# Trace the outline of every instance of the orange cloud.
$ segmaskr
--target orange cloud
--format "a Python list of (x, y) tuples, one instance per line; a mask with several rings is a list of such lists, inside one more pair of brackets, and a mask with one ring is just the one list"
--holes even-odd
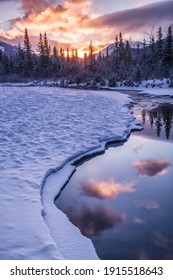
[[(62, 0), (60, 4), (56, 4), (56, 0), (40, 0), (36, 1), (32, 0), (20, 0), (21, 6), (21, 10), (25, 12), (25, 16), (10, 20), (11, 25), (8, 31), (0, 30), (0, 36), (9, 39), (15, 39), (14, 43), (18, 43), (21, 36), (23, 37), (24, 29), (27, 28), (31, 39), (34, 36), (38, 36), (40, 32), (47, 32), (48, 38), (51, 40), (55, 40), (62, 43), (67, 43), (71, 45), (76, 44), (78, 48), (88, 45), (90, 40), (94, 41), (95, 45), (106, 44), (114, 41), (115, 35), (122, 31), (124, 37), (128, 38), (132, 36), (131, 33), (140, 33), (143, 31), (147, 31), (150, 26), (155, 26), (156, 28), (161, 25), (167, 25), (172, 23), (172, 16), (173, 2), (169, 1), (163, 2), (163, 1), (137, 8), (120, 11), (104, 15), (100, 15), (94, 12), (93, 3), (95, 1), (89, 0)], [(11, 3), (15, 3), (15, 0), (12, 0)]]
[(137, 161), (133, 163), (133, 167), (138, 171), (139, 175), (144, 176), (146, 175), (147, 176), (153, 177), (157, 175), (165, 175), (168, 171), (168, 167), (172, 165), (169, 161), (162, 159), (159, 159), (155, 160), (151, 160)]
[(133, 189), (134, 184), (132, 183), (120, 183), (116, 182), (112, 179), (110, 179), (107, 181), (97, 182), (93, 180), (90, 180), (88, 183), (84, 184), (83, 183), (82, 191), (84, 195), (95, 197), (99, 199), (112, 199), (116, 197), (120, 194), (125, 193), (131, 193), (135, 191), (134, 187)]
[(54, 1), (39, 0), (35, 5), (35, 1), (31, 0), (28, 1), (22, 0), (22, 4), (21, 9), (26, 12), (23, 18), (11, 19), (11, 29), (6, 32), (1, 31), (0, 35), (9, 39), (13, 39), (24, 34), (24, 28), (27, 28), (30, 36), (38, 36), (40, 32), (46, 31), (50, 39), (61, 41), (65, 43), (75, 43), (82, 40), (88, 32), (86, 32), (86, 28), (82, 29), (81, 25), (90, 18), (91, 14), (92, 0), (77, 1), (79, 0), (64, 0), (63, 4), (49, 5)]

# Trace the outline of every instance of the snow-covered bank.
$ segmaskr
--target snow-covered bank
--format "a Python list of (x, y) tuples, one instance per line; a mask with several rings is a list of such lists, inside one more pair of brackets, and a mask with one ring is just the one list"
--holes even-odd
[(168, 96), (172, 98), (173, 98), (173, 88), (168, 88), (166, 89), (146, 89), (141, 91), (140, 93), (144, 94), (148, 94), (150, 96), (159, 97), (163, 97)]
[[(84, 152), (97, 147), (101, 147), (100, 140), (104, 140), (115, 139), (116, 137), (123, 138), (128, 135), (131, 129), (135, 127), (134, 122), (134, 118), (131, 111), (128, 107), (130, 100), (127, 96), (119, 93), (82, 91), (55, 88), (41, 87), (28, 87), (24, 88), (12, 87), (0, 87), (0, 109), (1, 113), (0, 142), (1, 147), (0, 162), (0, 188), (1, 192), (0, 203), (1, 218), (0, 223), (1, 232), (0, 237), (0, 259), (58, 259), (67, 258), (90, 259), (97, 258), (95, 251), (89, 239), (82, 237), (78, 230), (72, 226), (65, 216), (54, 207), (51, 189), (45, 187), (43, 193), (48, 200), (44, 200), (44, 209), (41, 201), (40, 194), (45, 175), (50, 168), (57, 168), (61, 166), (71, 158)], [(56, 185), (61, 186), (67, 178), (60, 176)], [(74, 243), (73, 239), (76, 234), (79, 245), (75, 243), (75, 246), (68, 250), (69, 246)], [(71, 166), (68, 164), (67, 177), (73, 171)], [(49, 222), (52, 227), (52, 221), (54, 224), (54, 228), (49, 227)], [(55, 239), (56, 232), (58, 228), (57, 235)], [(78, 250), (74, 249), (78, 246)]]
[(173, 79), (169, 78), (165, 78), (163, 79), (154, 79), (150, 80), (136, 81), (126, 80), (119, 82), (114, 81), (111, 85), (109, 81), (105, 79), (102, 83), (100, 82), (95, 82), (91, 80), (85, 82), (77, 83), (71, 80), (66, 79), (66, 80), (62, 79), (48, 80), (50, 79), (36, 80), (32, 80), (28, 82), (21, 82), (11, 83), (13, 82), (0, 83), (0, 87), (27, 87), (31, 86), (38, 87), (53, 87), (68, 88), (75, 89), (96, 90), (133, 90), (137, 91), (146, 90), (153, 90), (151, 91), (160, 90), (168, 90), (168, 92), (172, 90), (173, 90)]

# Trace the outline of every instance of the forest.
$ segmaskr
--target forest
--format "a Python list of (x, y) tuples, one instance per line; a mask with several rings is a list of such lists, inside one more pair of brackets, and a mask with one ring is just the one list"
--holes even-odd
[(50, 79), (55, 81), (59, 80), (61, 86), (84, 83), (86, 87), (94, 88), (96, 85), (103, 86), (107, 85), (113, 87), (117, 85), (117, 82), (123, 82), (125, 86), (133, 86), (134, 82), (139, 84), (142, 80), (157, 79), (161, 80), (165, 78), (169, 79), (169, 86), (173, 88), (173, 28), (170, 24), (164, 37), (162, 27), (160, 27), (155, 35), (151, 34), (148, 43), (145, 38), (141, 44), (138, 43), (135, 49), (128, 40), (124, 40), (123, 36), (121, 32), (115, 36), (115, 41), (112, 49), (109, 44), (104, 50), (100, 50), (99, 53), (95, 53), (95, 47), (91, 40), (88, 48), (88, 52), (84, 54), (83, 58), (78, 57), (78, 49), (66, 49), (60, 48), (59, 50), (55, 47), (51, 48), (46, 32), (44, 34), (40, 33), (37, 46), (37, 50), (33, 52), (27, 28), (25, 29), (23, 43), (22, 47), (19, 43), (16, 54), (8, 56), (0, 49), (0, 82), (5, 82), (9, 81), (16, 82), (30, 80), (45, 80)]

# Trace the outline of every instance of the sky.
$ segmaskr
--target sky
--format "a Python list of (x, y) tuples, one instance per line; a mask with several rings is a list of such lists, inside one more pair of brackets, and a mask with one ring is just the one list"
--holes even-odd
[(153, 32), (157, 32), (157, 27), (162, 26), (165, 30), (171, 24), (173, 24), (173, 0), (169, 1), (165, 0), (160, 1), (156, 0), (82, 0), (84, 1), (76, 0), (0, 0), (0, 39), (9, 40), (14, 44), (22, 41), (25, 27), (27, 28), (34, 45), (40, 32), (44, 34), (45, 30), (49, 39), (58, 42), (59, 46), (65, 44), (73, 48), (75, 47), (82, 50), (92, 40), (95, 45), (102, 47), (114, 41), (116, 35), (121, 31), (125, 39), (143, 40), (144, 37), (148, 37)]

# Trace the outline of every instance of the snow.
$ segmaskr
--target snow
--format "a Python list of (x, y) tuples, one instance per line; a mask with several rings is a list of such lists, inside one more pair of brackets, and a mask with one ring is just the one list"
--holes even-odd
[(1, 214), (0, 225), (1, 230), (0, 239), (0, 259), (98, 259), (90, 240), (82, 236), (78, 229), (71, 224), (65, 215), (54, 206), (54, 198), (75, 169), (71, 164), (75, 158), (81, 156), (84, 152), (94, 153), (104, 148), (105, 142), (114, 139), (125, 139), (132, 129), (136, 127), (132, 112), (128, 107), (131, 101), (126, 95), (116, 92), (96, 92), (44, 87), (10, 87), (0, 87), (0, 145), (1, 149), (0, 158), (0, 210)]
[(145, 94), (147, 94), (151, 96), (157, 96), (161, 97), (164, 96), (162, 97), (166, 96), (173, 97), (173, 88), (165, 88), (161, 89), (146, 89), (141, 91), (140, 93)]

